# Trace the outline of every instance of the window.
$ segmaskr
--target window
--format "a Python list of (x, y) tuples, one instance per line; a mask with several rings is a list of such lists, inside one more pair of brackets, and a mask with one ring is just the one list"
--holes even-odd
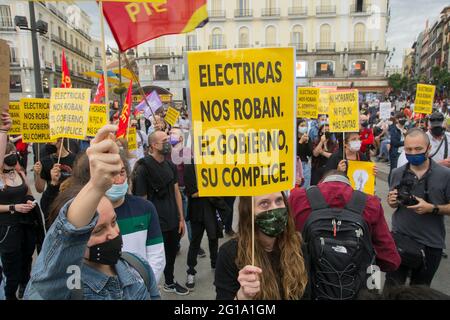
[(188, 48), (188, 50), (191, 50), (196, 49), (197, 45), (197, 38), (196, 34), (189, 34), (191, 35), (187, 35), (186, 40), (186, 45)]
[(41, 58), (43, 62), (44, 64), (46, 60), (45, 48), (46, 47), (42, 46), (41, 51)]
[(363, 12), (363, 2), (365, 1), (361, 0), (356, 0), (356, 12)]
[(58, 26), (58, 35), (59, 39), (62, 39), (62, 32), (61, 27)]
[(249, 47), (249, 29), (246, 27), (241, 27), (239, 30), (239, 47), (241, 48), (245, 48)]
[(216, 29), (213, 29), (211, 41), (211, 48), (214, 49), (220, 49), (224, 47), (223, 40), (223, 36), (221, 30), (218, 28), (214, 28)]
[(22, 76), (18, 75), (11, 74), (10, 77), (10, 91), (13, 92), (22, 92), (21, 77)]
[(302, 6), (302, 0), (292, 0), (292, 7), (297, 8), (303, 7)]
[(10, 49), (10, 63), (18, 63), (18, 61), (16, 53), (17, 49), (16, 48), (11, 46)]
[(271, 9), (276, 8), (276, 0), (266, 0), (266, 8)]
[(153, 80), (169, 80), (169, 70), (168, 65), (162, 64), (160, 65), (155, 65), (154, 68), (155, 79)]
[(70, 44), (73, 45), (73, 37), (74, 36), (70, 35)]
[(276, 46), (276, 29), (274, 26), (270, 26), (266, 28), (266, 38), (265, 36), (266, 42), (266, 46)]
[(352, 61), (351, 64), (350, 72), (350, 76), (367, 76), (367, 74), (366, 61), (362, 60), (358, 60), (356, 61)]
[(154, 43), (156, 48), (159, 49), (164, 48), (165, 46), (165, 39), (164, 37), (160, 37), (154, 40), (156, 41)]
[(357, 23), (354, 28), (354, 41), (357, 43), (364, 43), (365, 41), (365, 25), (362, 23)]
[(13, 26), (10, 9), (9, 5), (0, 5), (0, 28), (12, 28)]
[(323, 44), (330, 44), (331, 42), (331, 29), (330, 25), (326, 24), (323, 24), (320, 28), (320, 43)]
[(295, 27), (294, 25), (291, 35), (291, 43), (294, 44), (301, 44), (303, 41), (303, 30), (302, 26), (296, 25)]
[(249, 0), (237, 0), (237, 7), (238, 9), (242, 16), (248, 9), (249, 11)]
[(334, 76), (334, 62), (330, 61), (320, 61), (316, 62), (316, 76)]
[(64, 41), (67, 42), (67, 31), (64, 31)]

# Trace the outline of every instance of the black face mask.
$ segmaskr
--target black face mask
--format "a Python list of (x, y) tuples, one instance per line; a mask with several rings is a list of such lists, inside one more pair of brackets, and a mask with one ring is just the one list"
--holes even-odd
[(109, 241), (96, 245), (89, 247), (89, 261), (105, 265), (116, 265), (121, 255), (123, 241), (122, 243), (122, 237), (120, 233), (117, 237)]
[(399, 119), (399, 124), (403, 126), (406, 124), (407, 120), (405, 119), (401, 119), (400, 121)]
[(57, 147), (55, 145), (51, 144), (46, 144), (45, 149), (47, 154), (53, 154), (57, 153)]
[(17, 154), (14, 153), (9, 155), (4, 158), (4, 162), (7, 166), (12, 167), (16, 166), (18, 159)]
[(331, 137), (331, 132), (327, 132), (329, 131), (325, 132), (325, 136), (328, 141)]
[(438, 137), (442, 136), (445, 132), (445, 128), (441, 127), (432, 127), (430, 131), (431, 131), (432, 135)]
[(363, 128), (367, 128), (369, 124), (368, 121), (365, 121), (361, 123), (361, 125)]

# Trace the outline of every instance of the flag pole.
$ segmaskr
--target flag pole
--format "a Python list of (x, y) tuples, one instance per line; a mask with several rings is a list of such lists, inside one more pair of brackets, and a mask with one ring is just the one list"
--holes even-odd
[(61, 145), (60, 144), (60, 149), (58, 158), (58, 162), (56, 163), (60, 164), (61, 154), (62, 156), (62, 150), (64, 147), (64, 138), (62, 138)]
[(104, 20), (103, 5), (102, 0), (99, 1), (100, 17), (101, 36), (102, 60), (103, 76), (104, 80), (105, 92), (105, 102), (107, 110), (107, 114), (109, 115), (109, 94), (108, 77), (107, 73), (106, 56), (105, 40), (104, 27)]
[(255, 264), (255, 220), (254, 203), (254, 198), (252, 195), (251, 199), (252, 205), (252, 253), (251, 257), (252, 265), (253, 267)]
[[(124, 57), (127, 68), (130, 72), (132, 75), (133, 79), (137, 85), (140, 93), (142, 95), (147, 106), (150, 110), (153, 117), (155, 123), (156, 123), (156, 119), (155, 115), (146, 98), (145, 93), (136, 74), (135, 74), (127, 57), (125, 53)], [(130, 107), (130, 111), (131, 113), (131, 109)]]

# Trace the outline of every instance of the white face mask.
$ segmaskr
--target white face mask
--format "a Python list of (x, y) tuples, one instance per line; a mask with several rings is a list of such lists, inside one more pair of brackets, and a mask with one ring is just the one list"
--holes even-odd
[(358, 140), (359, 141), (350, 141), (349, 144), (349, 148), (352, 152), (356, 152), (360, 151), (360, 150), (362, 143), (362, 142)]
[(299, 127), (298, 129), (298, 133), (302, 135), (307, 133), (308, 128), (306, 127)]

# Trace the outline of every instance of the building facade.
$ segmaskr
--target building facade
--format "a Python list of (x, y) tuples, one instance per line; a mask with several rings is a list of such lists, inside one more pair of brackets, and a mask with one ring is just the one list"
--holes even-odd
[[(93, 57), (92, 40), (89, 34), (91, 26), (90, 18), (77, 5), (60, 2), (47, 3), (43, 2), (34, 2), (36, 21), (41, 20), (48, 24), (48, 32), (44, 35), (38, 34), (38, 48), (41, 70), (41, 78), (43, 86), (44, 97), (49, 97), (51, 88), (61, 86), (61, 62), (62, 50), (64, 49), (71, 76), (73, 88), (94, 88), (94, 82), (82, 74), (93, 69)], [(34, 75), (33, 54), (30, 31), (16, 29), (14, 22), (14, 16), (25, 16), (30, 26), (29, 6), (28, 2), (0, 0), (0, 38), (6, 40), (10, 47), (11, 63), (10, 101), (14, 101), (24, 97), (36, 97)]]
[(199, 50), (247, 48), (279, 47), (292, 46), (297, 49), (297, 84), (304, 86), (335, 86), (339, 88), (357, 88), (363, 92), (384, 92), (388, 87), (385, 72), (386, 59), (389, 53), (386, 44), (386, 35), (389, 23), (389, 2), (385, 0), (291, 0), (212, 0), (208, 2), (209, 22), (205, 27), (184, 35), (172, 35), (159, 38), (139, 47), (139, 73), (142, 84), (153, 84), (169, 89), (173, 94), (175, 100), (181, 100), (185, 97), (186, 77), (183, 57), (185, 52)]

